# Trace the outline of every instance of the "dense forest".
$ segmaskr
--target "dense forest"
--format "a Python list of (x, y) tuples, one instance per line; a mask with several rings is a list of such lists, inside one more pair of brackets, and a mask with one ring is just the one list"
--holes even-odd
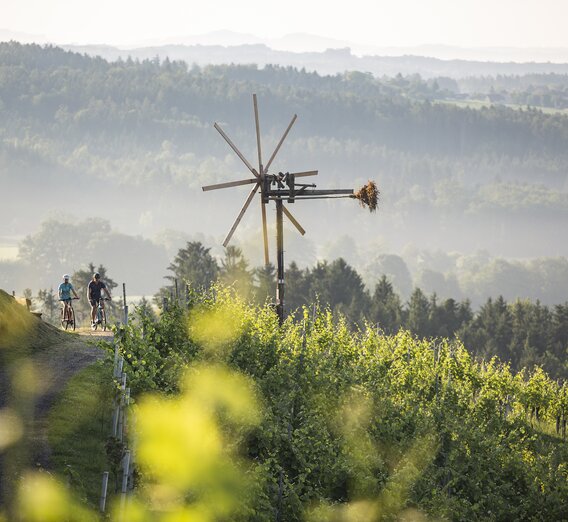
[(261, 91), (269, 107), (270, 128), (277, 120), (286, 121), (291, 109), (296, 110), (307, 121), (299, 131), (304, 136), (371, 141), (386, 147), (413, 153), (442, 154), (457, 157), (475, 153), (520, 155), (545, 154), (565, 155), (564, 145), (568, 136), (568, 119), (534, 110), (517, 111), (495, 106), (482, 111), (466, 110), (445, 105), (419, 102), (445, 98), (445, 94), (436, 81), (423, 81), (419, 75), (378, 79), (367, 73), (351, 72), (343, 75), (325, 76), (283, 67), (230, 66), (190, 67), (184, 62), (154, 60), (109, 62), (64, 51), (58, 48), (1, 44), (0, 53), (3, 116), (9, 119), (4, 124), (17, 124), (13, 131), (25, 124), (28, 131), (40, 131), (65, 140), (70, 148), (88, 133), (97, 132), (105, 143), (119, 136), (134, 145), (157, 146), (164, 138), (179, 146), (188, 140), (206, 148), (201, 154), (216, 151), (207, 146), (211, 140), (203, 137), (204, 125), (217, 115), (228, 119), (236, 116), (247, 129), (250, 117), (249, 97), (253, 88)]
[[(555, 304), (545, 305), (538, 300), (516, 299), (509, 302), (496, 291), (475, 307), (469, 298), (443, 297), (426, 287), (411, 286), (407, 298), (398, 293), (393, 283), (401, 284), (401, 259), (383, 259), (382, 269), (376, 270), (380, 278), (372, 285), (366, 285), (361, 275), (341, 257), (332, 261), (322, 261), (313, 266), (300, 269), (294, 261), (286, 268), (286, 311), (291, 318), (297, 316), (299, 310), (317, 305), (330, 311), (336, 319), (344, 319), (353, 332), (368, 325), (390, 336), (405, 330), (421, 338), (460, 339), (471, 354), (480, 359), (488, 360), (495, 356), (508, 363), (514, 371), (541, 366), (553, 377), (565, 379), (568, 375), (566, 356), (568, 348), (568, 303), (566, 290)], [(215, 281), (230, 287), (244, 299), (259, 306), (274, 302), (275, 266), (252, 267), (237, 247), (228, 246), (222, 259), (217, 260), (203, 243), (194, 241), (179, 250), (167, 268), (166, 283), (154, 297), (155, 304), (163, 307), (163, 300), (184, 303), (192, 292), (208, 290)], [(59, 307), (53, 287), (33, 291), (28, 289), (24, 292), (47, 321), (57, 325), (59, 321)], [(75, 304), (78, 320), (87, 322), (89, 308), (84, 297), (95, 266), (91, 264), (71, 273), (71, 280), (82, 299)], [(121, 292), (117, 291), (109, 310), (111, 321), (121, 320)], [(98, 265), (97, 270), (111, 291), (118, 285), (104, 265)], [(138, 301), (137, 307), (154, 316), (149, 296)], [(532, 277), (536, 280), (543, 267), (537, 267)], [(25, 248), (30, 249), (32, 245), (29, 240)], [(41, 257), (37, 249), (33, 255)]]
[[(560, 238), (565, 235), (568, 215), (568, 117), (531, 108), (515, 109), (496, 103), (476, 109), (449, 103), (455, 94), (455, 82), (442, 78), (423, 80), (419, 75), (380, 77), (358, 71), (326, 76), (289, 67), (244, 65), (198, 66), (166, 59), (108, 61), (51, 47), (12, 43), (0, 44), (0, 179), (12, 202), (0, 208), (0, 238), (23, 238), (39, 229), (46, 216), (74, 224), (96, 216), (109, 221), (121, 237), (100, 247), (94, 237), (112, 238), (107, 225), (101, 225), (84, 243), (118, 258), (136, 259), (145, 266), (137, 269), (153, 278), (152, 289), (144, 288), (135, 293), (155, 292), (167, 259), (147, 241), (185, 234), (186, 239), (205, 234), (210, 245), (218, 244), (245, 196), (230, 192), (203, 195), (200, 184), (243, 177), (243, 170), (211, 125), (217, 119), (250, 158), (255, 145), (250, 93), (258, 92), (265, 151), (276, 143), (294, 111), (300, 116), (275, 164), (275, 169), (300, 170), (319, 168), (318, 186), (356, 186), (375, 178), (383, 193), (378, 216), (364, 215), (348, 203), (298, 205), (295, 214), (309, 232), (302, 240), (288, 234), (287, 258), (306, 268), (323, 259), (342, 257), (361, 273), (371, 287), (379, 278), (373, 266), (379, 256), (398, 255), (409, 266), (415, 283), (444, 297), (469, 298), (478, 305), (491, 295), (539, 299), (551, 305), (563, 300), (553, 294), (557, 284), (532, 284), (532, 275), (545, 266), (553, 281), (560, 280), (568, 247)], [(258, 215), (247, 215), (234, 241), (254, 264), (260, 263)], [(531, 84), (562, 86), (562, 75), (529, 77), (495, 78), (495, 90), (527, 89)], [(473, 265), (492, 267), (493, 275), (483, 278), (475, 276)], [(516, 295), (504, 290), (517, 275), (524, 281)], [(97, 258), (91, 253), (63, 271), (78, 269)], [(31, 281), (17, 286), (48, 286), (49, 281)], [(13, 262), (3, 270), (5, 274), (19, 271)], [(398, 289), (408, 299), (413, 284)], [(74, 258), (70, 251), (57, 253), (59, 259)], [(477, 291), (493, 283), (500, 291)], [(139, 244), (125, 236), (143, 236)], [(129, 246), (148, 254), (134, 255)], [(36, 272), (45, 274), (44, 266), (35, 266)], [(200, 225), (207, 215), (207, 231)]]
[[(390, 336), (404, 329), (421, 338), (461, 339), (468, 351), (480, 359), (488, 360), (495, 356), (510, 364), (515, 371), (542, 365), (552, 377), (565, 379), (568, 375), (566, 356), (568, 348), (568, 300), (560, 301), (553, 306), (546, 306), (538, 301), (519, 300), (509, 303), (497, 294), (489, 298), (477, 309), (473, 309), (469, 299), (441, 298), (434, 293), (429, 295), (416, 286), (407, 300), (402, 300), (385, 274), (372, 288), (366, 288), (361, 277), (355, 269), (340, 258), (330, 262), (325, 261), (301, 271), (294, 262), (288, 267), (286, 273), (286, 307), (292, 318), (300, 310), (318, 304), (329, 309), (337, 319), (343, 317), (354, 330), (370, 324)], [(208, 289), (215, 279), (232, 287), (241, 295), (260, 305), (273, 301), (275, 270), (273, 265), (251, 269), (238, 248), (229, 247), (220, 265), (200, 242), (191, 242), (179, 251), (169, 268), (170, 284), (161, 289), (157, 301), (160, 305), (163, 297), (170, 299), (176, 295), (184, 302), (186, 295), (184, 285), (189, 284), (192, 289)]]
[[(335, 259), (342, 258), (358, 275), (367, 289), (371, 292), (382, 276), (386, 276), (403, 302), (408, 302), (415, 287), (419, 287), (428, 294), (436, 293), (439, 299), (469, 300), (474, 310), (480, 307), (488, 298), (502, 295), (506, 300), (527, 299), (553, 305), (564, 302), (568, 293), (568, 260), (563, 257), (514, 261), (493, 257), (486, 252), (480, 252), (470, 255), (413, 249), (408, 249), (401, 255), (364, 251), (360, 259), (352, 260), (358, 246), (347, 237), (324, 246), (318, 256), (307, 238), (302, 238), (293, 243), (301, 255), (296, 256), (287, 251), (285, 259), (291, 274), (289, 284), (295, 286), (289, 297), (300, 304), (307, 294), (305, 275), (317, 266), (326, 267)], [(68, 220), (48, 220), (43, 223), (38, 231), (25, 237), (19, 244), (19, 259), (12, 261), (0, 261), (0, 287), (23, 295), (24, 289), (31, 288), (35, 294), (40, 289), (57, 288), (62, 274), (83, 271), (90, 262), (107, 267), (111, 276), (119, 283), (126, 283), (130, 296), (152, 295), (163, 285), (167, 267), (178, 257), (189, 256), (195, 245), (199, 244), (211, 251), (215, 264), (220, 267), (231, 251), (226, 251), (210, 236), (193, 236), (173, 231), (166, 231), (152, 240), (122, 233), (113, 228), (107, 220), (96, 218), (76, 223)], [(240, 253), (238, 262), (245, 266), (248, 280), (263, 269), (259, 268), (260, 255), (256, 259), (246, 255), (244, 249), (237, 247)], [(175, 270), (175, 278), (195, 281), (194, 277), (184, 268)]]

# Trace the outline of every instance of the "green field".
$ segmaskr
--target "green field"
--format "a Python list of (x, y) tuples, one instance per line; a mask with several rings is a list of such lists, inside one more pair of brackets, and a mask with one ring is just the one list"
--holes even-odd
[(494, 103), (486, 100), (470, 99), (464, 100), (436, 100), (435, 103), (454, 106), (461, 108), (480, 109), (485, 108), (489, 108), (493, 106), (501, 106), (517, 110), (537, 109), (545, 114), (552, 114), (568, 115), (568, 109), (556, 109), (549, 107), (542, 107), (536, 106), (536, 107), (524, 105), (498, 103)]

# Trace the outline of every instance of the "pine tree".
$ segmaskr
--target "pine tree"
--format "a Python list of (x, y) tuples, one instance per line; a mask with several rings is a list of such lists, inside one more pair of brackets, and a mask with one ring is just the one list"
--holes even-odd
[[(287, 312), (291, 312), (305, 305), (312, 304), (308, 297), (310, 294), (310, 286), (309, 269), (301, 270), (295, 262), (291, 262), (287, 268), (285, 274), (285, 292), (286, 308)], [(274, 287), (272, 291), (274, 295)]]
[(173, 262), (169, 265), (168, 270), (174, 275), (168, 275), (164, 277), (173, 283), (177, 279), (179, 284), (189, 284), (198, 290), (204, 289), (208, 289), (217, 278), (219, 274), (219, 268), (217, 263), (210, 253), (210, 248), (205, 248), (201, 242), (196, 241), (194, 242), (187, 242), (185, 248), (179, 250)]
[(568, 302), (555, 306), (552, 321), (552, 351), (557, 357), (561, 359), (565, 358), (568, 353)]
[(394, 291), (391, 283), (384, 274), (377, 284), (371, 302), (370, 315), (373, 322), (387, 334), (392, 334), (397, 332), (400, 328), (402, 324), (402, 305), (399, 297)]
[(44, 289), (38, 291), (37, 299), (42, 313), (42, 318), (47, 322), (54, 325), (58, 325), (60, 320), (59, 313), (60, 308), (57, 295), (52, 287), (50, 290)]
[(253, 272), (249, 270), (248, 263), (244, 256), (240, 248), (233, 246), (228, 246), (225, 251), (225, 257), (222, 261), (220, 271), (220, 280), (226, 285), (233, 286), (240, 295), (245, 296), (250, 296), (253, 288)]
[(255, 288), (255, 292), (256, 302), (261, 305), (268, 301), (272, 301), (274, 298), (276, 279), (276, 272), (273, 263), (268, 264), (254, 269), (254, 274), (257, 284)]
[(436, 335), (441, 337), (452, 338), (461, 326), (461, 322), (459, 305), (452, 297), (444, 301), (438, 308), (438, 314), (440, 323), (436, 332)]
[(142, 319), (148, 319), (154, 322), (158, 320), (155, 313), (149, 300), (144, 296), (143, 296), (135, 307), (137, 315)]
[(421, 337), (427, 336), (429, 333), (429, 324), (430, 304), (427, 298), (419, 288), (416, 288), (413, 292), (410, 299), (408, 307), (408, 317), (406, 327), (413, 333)]

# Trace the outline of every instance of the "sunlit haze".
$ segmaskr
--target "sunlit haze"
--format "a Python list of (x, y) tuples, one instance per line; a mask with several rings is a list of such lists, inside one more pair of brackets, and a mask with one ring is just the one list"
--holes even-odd
[(401, 0), (394, 2), (359, 0), (337, 3), (320, 0), (311, 1), (293, 0), (279, 4), (259, 0), (202, 2), (188, 2), (180, 0), (164, 0), (160, 2), (141, 2), (133, 0), (87, 2), (80, 0), (19, 0), (1, 0), (0, 37), (61, 43), (101, 43), (126, 46), (150, 43), (182, 43), (184, 38), (216, 31), (229, 31), (248, 34), (264, 39), (279, 39), (286, 35), (302, 33), (368, 47), (409, 46), (437, 44), (467, 47), (568, 47), (568, 33), (564, 24), (568, 14), (568, 4), (557, 0), (460, 0)]

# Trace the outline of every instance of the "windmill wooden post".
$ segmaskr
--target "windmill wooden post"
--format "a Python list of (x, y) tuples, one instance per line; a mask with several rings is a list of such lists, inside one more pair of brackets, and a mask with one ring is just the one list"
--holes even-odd
[(276, 201), (276, 215), (277, 255), (277, 280), (276, 303), (276, 310), (281, 324), (283, 322), (284, 314), (284, 293), (285, 289), (284, 270), (283, 220), (283, 204), (281, 198)]
[(284, 214), (302, 236), (306, 233), (304, 229), (284, 204), (284, 200), (291, 204), (299, 200), (350, 198), (358, 199), (363, 206), (367, 206), (373, 212), (376, 208), (379, 193), (374, 182), (370, 182), (357, 192), (352, 189), (317, 190), (315, 184), (299, 183), (295, 179), (318, 175), (318, 171), (314, 170), (290, 173), (286, 172), (270, 173), (270, 167), (297, 118), (295, 113), (267, 162), (263, 166), (261, 146), (259, 114), (256, 94), (253, 94), (253, 102), (258, 158), (258, 170), (254, 168), (218, 124), (214, 122), (214, 127), (238, 156), (253, 176), (252, 178), (215, 184), (202, 187), (203, 191), (209, 191), (240, 186), (253, 185), (241, 209), (223, 242), (223, 246), (227, 247), (235, 231), (259, 189), (260, 197), (265, 266), (269, 264), (269, 256), (266, 205), (273, 200), (276, 206), (277, 287), (276, 294), (276, 309), (280, 324), (284, 321), (285, 313), (284, 241), (283, 230)]

